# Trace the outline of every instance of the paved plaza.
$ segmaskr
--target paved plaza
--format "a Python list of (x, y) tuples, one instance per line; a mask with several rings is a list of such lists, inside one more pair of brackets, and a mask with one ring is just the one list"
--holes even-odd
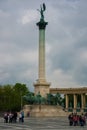
[(2, 118), (0, 118), (0, 130), (87, 130), (87, 125), (83, 127), (79, 126), (69, 126), (68, 120), (67, 117), (59, 117), (51, 118), (53, 117), (49, 118), (36, 118), (28, 117), (30, 118), (26, 118), (24, 123), (18, 123), (20, 122), (14, 123), (4, 123)]

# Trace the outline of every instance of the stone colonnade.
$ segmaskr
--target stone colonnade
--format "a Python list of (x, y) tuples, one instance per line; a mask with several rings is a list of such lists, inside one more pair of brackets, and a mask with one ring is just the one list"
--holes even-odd
[[(84, 110), (85, 109), (87, 109), (87, 87), (82, 87), (80, 88), (50, 88), (50, 93), (54, 94), (58, 93), (66, 95), (65, 96), (65, 108), (67, 112), (70, 108), (72, 108), (72, 111), (75, 112), (76, 112), (78, 108), (82, 113)], [(72, 100), (70, 102), (70, 96), (72, 96)], [(71, 107), (70, 105), (71, 102)]]
[[(72, 107), (75, 112), (77, 108), (80, 107), (81, 110), (85, 109), (86, 105), (86, 94), (82, 94), (84, 93), (78, 95), (82, 96), (81, 97), (81, 101), (80, 99), (81, 105), (81, 106), (78, 106), (77, 98), (78, 94), (72, 94), (73, 98), (73, 104), (72, 102), (73, 106)], [(69, 94), (65, 94), (65, 107), (67, 111), (70, 106), (69, 105)]]

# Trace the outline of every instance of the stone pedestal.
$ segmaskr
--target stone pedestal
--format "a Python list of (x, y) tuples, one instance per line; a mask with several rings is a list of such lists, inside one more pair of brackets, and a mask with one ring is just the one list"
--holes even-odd
[(39, 93), (40, 93), (41, 96), (46, 97), (49, 92), (50, 83), (44, 82), (42, 83), (38, 82), (34, 84), (35, 90), (34, 88), (35, 92), (35, 95)]
[(64, 116), (62, 117), (67, 116), (68, 116), (68, 112), (65, 112), (61, 106), (57, 106), (47, 105), (25, 105), (23, 109), (25, 116), (29, 115), (27, 114), (29, 113), (31, 117), (55, 117)]

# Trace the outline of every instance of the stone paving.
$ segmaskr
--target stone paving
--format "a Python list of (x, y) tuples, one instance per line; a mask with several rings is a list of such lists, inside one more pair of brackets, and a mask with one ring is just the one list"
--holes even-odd
[(51, 118), (53, 117), (47, 118), (35, 118), (29, 117), (31, 118), (26, 118), (24, 123), (18, 123), (20, 122), (14, 123), (4, 123), (3, 119), (1, 117), (0, 120), (0, 130), (6, 130), (4, 129), (9, 130), (87, 130), (87, 125), (83, 127), (79, 126), (69, 126), (68, 120), (67, 117), (57, 117), (53, 118), (55, 117)]

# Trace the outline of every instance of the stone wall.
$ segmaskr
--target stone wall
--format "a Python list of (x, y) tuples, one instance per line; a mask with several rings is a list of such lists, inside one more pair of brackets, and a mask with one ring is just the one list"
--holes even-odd
[(25, 105), (23, 109), (25, 114), (25, 116), (31, 115), (29, 116), (34, 117), (52, 117), (63, 116), (67, 116), (68, 113), (64, 111), (62, 107), (60, 106), (45, 105), (44, 105)]

